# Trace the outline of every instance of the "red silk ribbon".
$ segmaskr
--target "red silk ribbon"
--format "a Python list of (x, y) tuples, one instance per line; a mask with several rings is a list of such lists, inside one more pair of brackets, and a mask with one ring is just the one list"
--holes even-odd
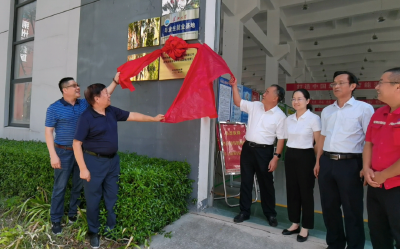
[(127, 62), (116, 69), (120, 74), (119, 83), (123, 89), (127, 88), (133, 91), (135, 90), (129, 78), (136, 76), (140, 71), (159, 57), (164, 52), (174, 60), (181, 60), (188, 48), (196, 48), (198, 51), (193, 61), (185, 78), (182, 86), (177, 96), (165, 115), (165, 122), (170, 123), (174, 123), (201, 118), (205, 117), (216, 118), (218, 117), (215, 105), (215, 97), (213, 89), (213, 81), (220, 76), (224, 74), (230, 74), (232, 78), (233, 75), (225, 61), (206, 44), (188, 44), (181, 38), (170, 36), (162, 49), (158, 49), (143, 57)]

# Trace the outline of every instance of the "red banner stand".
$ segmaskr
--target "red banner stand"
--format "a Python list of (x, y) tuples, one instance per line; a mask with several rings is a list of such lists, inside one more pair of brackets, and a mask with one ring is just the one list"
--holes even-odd
[[(240, 156), (245, 139), (246, 129), (246, 124), (238, 122), (231, 123), (225, 122), (218, 122), (216, 135), (217, 135), (218, 149), (216, 161), (221, 160), (222, 173), (223, 181), (224, 192), (224, 196), (215, 198), (213, 199), (225, 199), (226, 204), (231, 207), (237, 206), (240, 204), (229, 204), (228, 199), (229, 198), (240, 196), (240, 193), (232, 196), (227, 195), (226, 181), (225, 176), (240, 175)], [(255, 199), (253, 203), (257, 201), (258, 199), (257, 180), (255, 175), (254, 177), (254, 183)]]

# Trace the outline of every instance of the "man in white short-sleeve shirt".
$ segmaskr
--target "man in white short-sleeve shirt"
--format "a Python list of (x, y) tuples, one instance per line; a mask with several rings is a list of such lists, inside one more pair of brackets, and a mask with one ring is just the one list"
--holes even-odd
[[(276, 168), (284, 145), (284, 123), (286, 116), (281, 109), (277, 106), (279, 102), (283, 100), (285, 93), (284, 89), (276, 84), (266, 89), (261, 102), (259, 101), (252, 102), (241, 99), (238, 91), (236, 78), (231, 78), (230, 83), (232, 86), (234, 104), (249, 115), (247, 129), (245, 137), (246, 141), (243, 145), (240, 161), (241, 171), (240, 206), (241, 212), (234, 218), (234, 222), (242, 222), (250, 218), (250, 211), (252, 200), (252, 191), (255, 173), (257, 177), (260, 189), (262, 209), (270, 225), (275, 227), (278, 223), (276, 218), (275, 203), (275, 192), (273, 178), (273, 172)], [(274, 140), (278, 138), (276, 153), (274, 153)]]
[[(374, 112), (373, 107), (367, 103), (355, 100), (352, 94), (358, 83), (357, 79), (352, 73), (345, 71), (334, 72), (334, 81), (331, 85), (333, 92), (337, 99), (334, 104), (328, 106), (323, 110), (321, 115), (322, 127), (321, 134), (318, 144), (317, 162), (314, 171), (315, 175), (318, 179), (320, 191), (322, 211), (325, 225), (327, 230), (326, 241), (330, 248), (342, 249), (347, 248), (360, 249), (364, 248), (365, 240), (363, 217), (363, 182), (359, 175), (363, 168), (362, 161), (362, 155), (364, 144), (365, 136), (370, 119)], [(345, 228), (343, 225), (342, 210), (343, 210)]]

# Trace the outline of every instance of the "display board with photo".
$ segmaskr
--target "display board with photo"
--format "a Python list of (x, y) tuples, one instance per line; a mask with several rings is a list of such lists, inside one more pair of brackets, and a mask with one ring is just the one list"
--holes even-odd
[(130, 50), (138, 48), (156, 46), (160, 45), (160, 17), (151, 18), (138, 21), (128, 24), (128, 34), (127, 49)]
[(176, 13), (187, 10), (196, 9), (198, 9), (200, 5), (200, 0), (162, 0), (162, 16), (169, 14)]
[[(137, 75), (129, 79), (132, 81), (141, 81), (158, 80), (159, 78), (159, 64), (160, 60), (158, 57), (156, 60), (147, 66)], [(141, 54), (137, 54), (129, 55), (127, 59), (129, 61), (137, 59), (142, 57), (146, 55), (146, 53), (139, 53)]]

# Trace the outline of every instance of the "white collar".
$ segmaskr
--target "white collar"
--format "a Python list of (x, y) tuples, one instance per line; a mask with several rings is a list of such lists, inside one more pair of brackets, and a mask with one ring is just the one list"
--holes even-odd
[[(309, 109), (307, 109), (307, 111), (301, 115), (299, 119), (303, 119), (307, 117), (309, 114), (310, 113), (311, 113)], [(292, 115), (292, 119), (297, 121), (298, 120), (296, 116), (296, 113)]]
[[(343, 106), (343, 107), (347, 105), (348, 104), (352, 106), (353, 106), (356, 100), (355, 101), (354, 97), (351, 97)], [(335, 106), (339, 108), (340, 108), (337, 103), (337, 99), (333, 104)]]
[(267, 111), (265, 111), (264, 107), (263, 105), (263, 109), (266, 113), (267, 112), (272, 111), (270, 112), (274, 113), (278, 110), (276, 109), (279, 108), (277, 104), (276, 106), (272, 108)]

